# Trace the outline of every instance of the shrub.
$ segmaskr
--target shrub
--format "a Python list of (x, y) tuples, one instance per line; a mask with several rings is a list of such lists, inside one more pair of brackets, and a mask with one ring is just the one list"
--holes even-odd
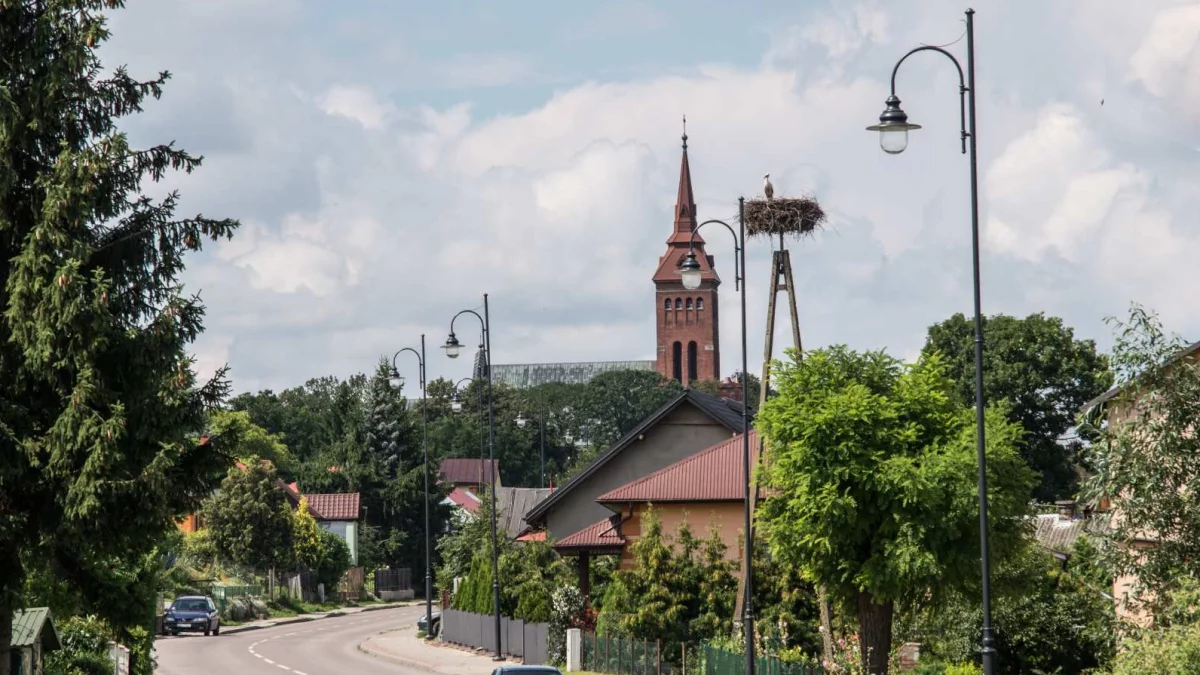
[(111, 675), (114, 667), (108, 655), (108, 644), (113, 639), (114, 631), (108, 623), (93, 615), (69, 618), (57, 626), (62, 649), (47, 653), (45, 663), (45, 672), (49, 675)]
[(324, 584), (327, 595), (334, 591), (339, 581), (351, 565), (349, 548), (343, 540), (336, 535), (321, 529), (322, 547), (323, 551), (318, 566), (313, 570), (319, 583)]

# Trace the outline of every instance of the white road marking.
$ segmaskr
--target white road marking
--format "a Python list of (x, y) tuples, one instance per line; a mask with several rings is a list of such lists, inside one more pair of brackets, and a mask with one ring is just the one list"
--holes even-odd
[(306, 675), (308, 674), (301, 671), (295, 670), (293, 672), (297, 673), (295, 674), (298, 675)]
[(274, 665), (276, 662), (266, 658), (263, 659), (266, 663)]
[(257, 653), (252, 654), (257, 658), (262, 659), (264, 659), (265, 658), (261, 655)]
[(285, 670), (290, 671), (291, 671), (291, 668), (282, 664), (274, 664), (278, 667)]

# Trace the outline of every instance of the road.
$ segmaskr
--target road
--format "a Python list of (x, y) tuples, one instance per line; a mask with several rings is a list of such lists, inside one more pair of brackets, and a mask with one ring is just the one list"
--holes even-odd
[(349, 673), (368, 675), (430, 675), (425, 671), (401, 666), (358, 651), (358, 644), (380, 631), (415, 625), (424, 607), (403, 607), (222, 635), (206, 637), (199, 633), (184, 634), (178, 637), (159, 637), (156, 643), (158, 666), (155, 673), (162, 675), (283, 675), (342, 675)]

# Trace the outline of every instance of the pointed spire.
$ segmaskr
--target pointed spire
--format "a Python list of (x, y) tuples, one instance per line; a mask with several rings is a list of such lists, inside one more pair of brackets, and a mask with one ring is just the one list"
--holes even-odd
[(687, 150), (687, 144), (688, 138), (686, 130), (686, 116), (683, 117), (682, 154), (680, 174), (675, 211), (674, 230), (672, 240), (677, 239), (680, 234), (690, 237), (691, 232), (696, 224), (696, 211)]

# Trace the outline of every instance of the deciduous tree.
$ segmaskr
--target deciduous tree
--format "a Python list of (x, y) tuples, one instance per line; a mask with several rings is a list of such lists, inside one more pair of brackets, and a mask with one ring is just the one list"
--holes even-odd
[(292, 513), (285, 494), (278, 486), (278, 479), (273, 468), (263, 464), (253, 464), (231, 470), (221, 485), (220, 492), (205, 504), (203, 514), (219, 556), (223, 559), (262, 572), (275, 568), (289, 568), (294, 560), (294, 533)]
[[(797, 566), (808, 578), (857, 611), (866, 672), (887, 673), (894, 604), (926, 593), (944, 591), (969, 583), (979, 575), (978, 521), (974, 416), (955, 400), (945, 366), (937, 355), (926, 355), (909, 367), (882, 352), (857, 353), (840, 346), (806, 353), (802, 362), (794, 352), (773, 368), (779, 395), (769, 400), (755, 422), (768, 441), (764, 480), (777, 494), (763, 503), (760, 517), (774, 553), (785, 564)], [(1033, 474), (1015, 449), (1023, 430), (1005, 419), (1003, 410), (987, 412), (989, 497), (992, 555), (1001, 558), (1017, 546)]]

